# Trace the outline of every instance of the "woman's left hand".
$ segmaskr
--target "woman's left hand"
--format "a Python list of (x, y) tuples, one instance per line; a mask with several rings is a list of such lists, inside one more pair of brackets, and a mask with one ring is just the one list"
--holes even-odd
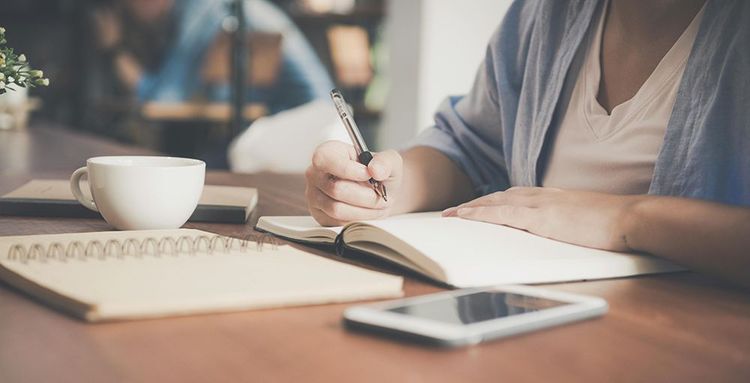
[(447, 209), (443, 212), (443, 216), (455, 216), (467, 219), (504, 225), (528, 231), (537, 235), (584, 246), (617, 251), (626, 251), (631, 250), (627, 242), (627, 233), (629, 221), (629, 211), (633, 205), (645, 196), (628, 196), (579, 191), (570, 191), (551, 188), (531, 187), (514, 187), (502, 192), (498, 192), (484, 196), (458, 206)]

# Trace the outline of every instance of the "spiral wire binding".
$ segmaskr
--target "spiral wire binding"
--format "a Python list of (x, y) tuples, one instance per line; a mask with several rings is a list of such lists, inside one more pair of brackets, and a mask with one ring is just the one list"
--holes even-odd
[(34, 244), (28, 247), (18, 244), (12, 245), (6, 256), (7, 260), (23, 262), (56, 260), (64, 262), (71, 260), (78, 260), (115, 258), (152, 256), (156, 257), (167, 256), (175, 256), (185, 254), (194, 255), (200, 253), (208, 254), (225, 253), (235, 250), (242, 252), (250, 251), (255, 243), (256, 252), (261, 252), (267, 244), (272, 250), (276, 250), (279, 244), (278, 240), (270, 234), (260, 233), (253, 233), (240, 238), (217, 235), (211, 236), (202, 235), (195, 237), (188, 236), (155, 238), (149, 237), (140, 241), (132, 238), (122, 240), (110, 239), (105, 242), (94, 240), (86, 242), (73, 241), (65, 245), (56, 241), (48, 245)]

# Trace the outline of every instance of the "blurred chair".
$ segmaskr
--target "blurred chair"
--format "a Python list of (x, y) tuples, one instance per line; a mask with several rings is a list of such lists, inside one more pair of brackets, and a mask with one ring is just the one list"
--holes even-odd
[[(247, 39), (249, 57), (247, 71), (248, 75), (246, 85), (252, 87), (265, 87), (274, 85), (277, 80), (281, 65), (282, 51), (282, 35), (278, 33), (258, 32), (249, 32)], [(207, 84), (217, 85), (229, 83), (230, 79), (231, 33), (221, 32), (212, 46), (207, 53), (204, 60), (201, 73), (203, 81)]]
[[(281, 33), (248, 32), (248, 73), (246, 86), (250, 88), (257, 87), (261, 88), (274, 85), (278, 78), (281, 65), (282, 53), (281, 49), (282, 37)], [(229, 102), (207, 102), (195, 101), (182, 103), (148, 102), (143, 105), (141, 111), (142, 116), (149, 120), (178, 122), (187, 121), (229, 122), (231, 118), (231, 108)], [(201, 77), (206, 86), (228, 86), (230, 79), (230, 63), (231, 35), (226, 32), (221, 32), (216, 39), (204, 58), (201, 69)], [(266, 114), (268, 109), (263, 105), (256, 103), (247, 103), (243, 110), (243, 116), (248, 121), (252, 121)]]
[(329, 28), (327, 32), (327, 36), (330, 48), (332, 60), (336, 75), (337, 82), (345, 87), (364, 87), (369, 84), (373, 76), (373, 72), (371, 64), (370, 44), (367, 31), (363, 28), (358, 26), (336, 25)]
[(269, 116), (258, 119), (243, 133), (238, 136), (229, 146), (228, 159), (230, 170), (234, 172), (249, 172), (269, 171), (283, 173), (303, 173), (310, 162), (315, 148), (321, 143), (330, 140), (350, 141), (330, 101), (321, 99)]

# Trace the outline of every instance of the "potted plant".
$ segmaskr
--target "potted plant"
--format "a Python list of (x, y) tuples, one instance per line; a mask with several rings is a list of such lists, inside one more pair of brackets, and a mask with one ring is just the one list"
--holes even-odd
[(0, 27), (0, 129), (8, 129), (25, 127), (29, 108), (27, 89), (32, 87), (49, 85), (49, 79), (45, 78), (43, 71), (32, 69), (29, 65), (25, 54), (17, 54), (12, 48), (8, 47), (5, 35), (5, 28)]

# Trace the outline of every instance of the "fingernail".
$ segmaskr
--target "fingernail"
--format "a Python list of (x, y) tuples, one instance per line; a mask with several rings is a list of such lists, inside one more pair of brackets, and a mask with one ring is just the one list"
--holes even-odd
[(457, 208), (455, 207), (451, 207), (442, 211), (442, 216), (445, 217), (449, 216), (455, 212)]

